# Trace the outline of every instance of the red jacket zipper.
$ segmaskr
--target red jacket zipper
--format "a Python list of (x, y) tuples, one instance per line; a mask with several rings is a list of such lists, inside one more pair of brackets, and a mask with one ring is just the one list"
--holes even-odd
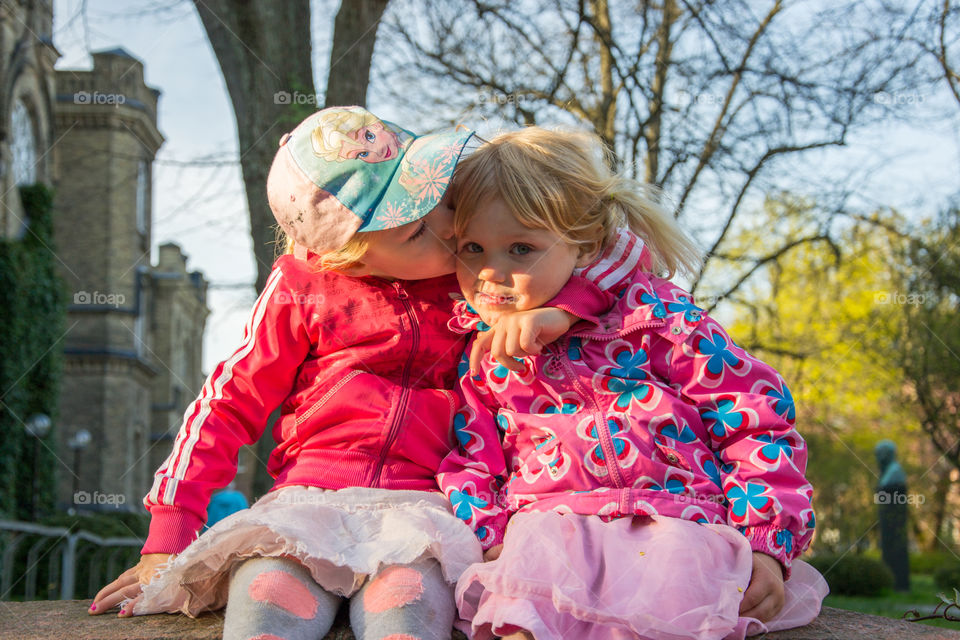
[(383, 468), (388, 453), (398, 434), (400, 424), (404, 417), (410, 393), (409, 384), (409, 376), (412, 365), (419, 347), (419, 326), (407, 293), (397, 281), (393, 281), (392, 284), (397, 293), (398, 299), (403, 303), (405, 311), (410, 320), (413, 339), (411, 350), (403, 370), (401, 382), (401, 393), (396, 411), (387, 436), (384, 446), (381, 451), (372, 486), (379, 487)]

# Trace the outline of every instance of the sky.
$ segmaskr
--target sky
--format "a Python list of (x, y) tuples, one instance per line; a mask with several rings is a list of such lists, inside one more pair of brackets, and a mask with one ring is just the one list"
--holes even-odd
[[(246, 207), (237, 155), (236, 126), (220, 69), (191, 2), (170, 0), (86, 0), (86, 12), (81, 12), (84, 0), (54, 0), (54, 43), (61, 54), (57, 69), (89, 69), (93, 64), (88, 52), (121, 47), (144, 63), (146, 84), (161, 91), (157, 123), (166, 140), (157, 155), (153, 170), (153, 261), (159, 245), (175, 241), (188, 258), (188, 269), (201, 271), (210, 284), (208, 303), (210, 310), (204, 340), (203, 369), (208, 373), (240, 344), (248, 312), (253, 303), (255, 271)], [(876, 98), (901, 101), (914, 115), (910, 124), (887, 125), (860, 132), (844, 150), (826, 152), (806, 160), (845, 179), (850, 175), (864, 184), (861, 199), (866, 206), (892, 206), (932, 216), (960, 186), (960, 109), (945, 92), (934, 95), (909, 94)], [(312, 28), (315, 78), (323, 85), (337, 0), (313, 0)], [(391, 119), (404, 110), (381, 100), (372, 86), (368, 107), (383, 118)], [(438, 124), (398, 121), (402, 126), (419, 132)], [(481, 130), (484, 123), (465, 123)]]

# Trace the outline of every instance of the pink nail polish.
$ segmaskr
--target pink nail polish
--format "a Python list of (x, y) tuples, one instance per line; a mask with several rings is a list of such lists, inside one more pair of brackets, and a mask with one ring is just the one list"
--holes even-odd
[(125, 609), (121, 609), (120, 614), (121, 616), (126, 614), (127, 613)]
[(92, 611), (96, 611), (96, 606), (95, 604), (91, 604), (90, 609), (88, 610)]

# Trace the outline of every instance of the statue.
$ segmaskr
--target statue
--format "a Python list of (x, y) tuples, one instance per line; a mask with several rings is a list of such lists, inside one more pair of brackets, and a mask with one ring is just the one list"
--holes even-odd
[(875, 447), (875, 455), (880, 468), (880, 476), (874, 497), (878, 508), (880, 531), (880, 543), (883, 561), (890, 569), (894, 576), (894, 588), (898, 591), (910, 591), (909, 572), (909, 561), (907, 543), (907, 510), (906, 475), (896, 458), (896, 446), (891, 440), (881, 440)]

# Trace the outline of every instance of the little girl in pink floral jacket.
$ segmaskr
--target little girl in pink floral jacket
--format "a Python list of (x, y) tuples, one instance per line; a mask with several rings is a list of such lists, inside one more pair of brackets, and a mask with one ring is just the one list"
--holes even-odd
[(745, 351), (679, 287), (651, 272), (693, 266), (696, 251), (667, 215), (633, 184), (609, 172), (598, 158), (599, 141), (591, 135), (532, 128), (500, 136), (461, 163), (455, 178), (459, 284), (465, 296), (451, 329), (486, 331), (506, 312), (536, 307), (574, 279), (582, 292), (582, 303), (565, 310), (584, 319), (559, 340), (509, 369), (488, 357), (477, 374), (460, 372), (465, 403), (454, 420), (459, 449), (446, 457), (437, 478), (456, 511), (475, 531), (496, 561), (471, 566), (458, 582), (459, 611), (478, 638), (515, 633), (534, 638), (743, 638), (744, 634), (806, 624), (816, 616), (826, 588), (821, 576), (797, 558), (810, 544), (814, 526), (804, 441), (794, 428), (795, 412), (791, 393), (777, 372)]

